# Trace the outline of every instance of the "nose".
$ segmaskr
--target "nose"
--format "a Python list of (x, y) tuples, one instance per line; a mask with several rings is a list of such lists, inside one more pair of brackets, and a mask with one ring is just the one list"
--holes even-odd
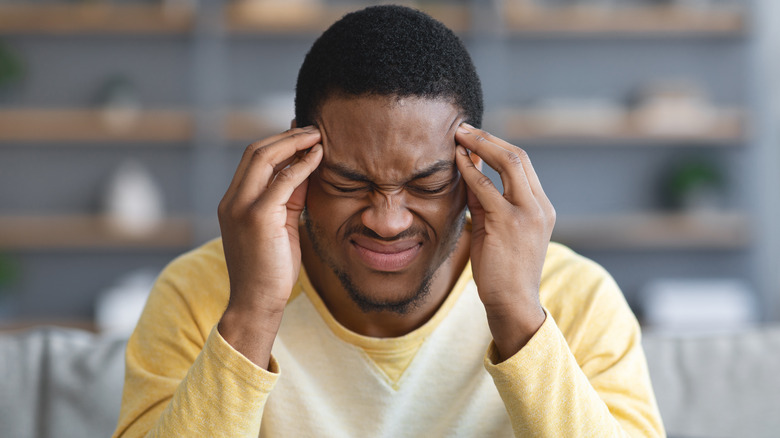
[(361, 218), (364, 225), (369, 228), (382, 238), (391, 238), (398, 235), (412, 226), (413, 219), (413, 214), (407, 209), (405, 205), (403, 192), (387, 193), (382, 193), (376, 190), (371, 196), (371, 206), (363, 211)]

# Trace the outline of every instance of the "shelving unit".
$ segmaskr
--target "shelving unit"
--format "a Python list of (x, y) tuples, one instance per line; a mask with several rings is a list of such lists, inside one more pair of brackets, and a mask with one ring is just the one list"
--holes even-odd
[(241, 141), (245, 142), (260, 139), (276, 133), (269, 123), (265, 121), (255, 113), (250, 110), (234, 110), (227, 113), (224, 125), (225, 130), (224, 137), (231, 141)]
[[(238, 0), (228, 4), (225, 12), (226, 26), (231, 32), (245, 34), (293, 34), (306, 33), (317, 34), (325, 30), (330, 24), (349, 12), (366, 6), (366, 3), (340, 3), (333, 5), (318, 3), (307, 5), (279, 2), (264, 2), (242, 1)], [(422, 2), (409, 4), (434, 16), (456, 32), (466, 32), (470, 27), (471, 14), (467, 5), (449, 4), (445, 2)]]
[(683, 36), (721, 35), (725, 36), (741, 34), (745, 31), (744, 14), (738, 10), (699, 10), (677, 6), (646, 6), (636, 5), (608, 10), (594, 6), (571, 6), (548, 8), (526, 4), (522, 2), (504, 2), (505, 25), (511, 34), (522, 35), (564, 36), (568, 35), (613, 37), (622, 36), (678, 37)]
[[(109, 36), (118, 41), (174, 37), (182, 50), (207, 51), (226, 63), (225, 71), (244, 61), (232, 50), (248, 41), (260, 47), (279, 46), (287, 50), (286, 42), (312, 39), (342, 15), (368, 3), (312, 3), (318, 6), (300, 6), (293, 3), (215, 0), (196, 9), (164, 7), (157, 3), (64, 3), (50, 4), (0, 3), (0, 35), (17, 39), (68, 36)], [(229, 93), (233, 77), (211, 78), (197, 73), (203, 65), (193, 61), (191, 76), (180, 78), (203, 90), (204, 98), (191, 99), (189, 106), (166, 103), (143, 109), (126, 128), (112, 128), (102, 110), (76, 107), (40, 108), (0, 108), (0, 151), (7, 146), (34, 152), (39, 145), (61, 147), (79, 145), (169, 153), (167, 145), (175, 145), (190, 162), (189, 176), (194, 198), (204, 186), (215, 186), (228, 179), (236, 164), (226, 158), (237, 151), (221, 146), (234, 142), (248, 143), (279, 131), (245, 102), (231, 102), (239, 93)], [(642, 46), (674, 44), (678, 41), (746, 46), (751, 45), (749, 10), (697, 10), (666, 6), (631, 6), (609, 12), (595, 7), (542, 8), (531, 1), (494, 1), (486, 3), (417, 2), (416, 7), (422, 8), (483, 50), (487, 43), (508, 47), (535, 44), (537, 39), (552, 40), (555, 45), (580, 44), (582, 40), (614, 50), (615, 39)], [(664, 212), (649, 206), (644, 210), (595, 215), (560, 213), (553, 238), (578, 250), (647, 255), (663, 258), (663, 253), (687, 254), (698, 250), (745, 258), (757, 245), (751, 227), (754, 211), (737, 208), (706, 216)], [(516, 101), (499, 102), (505, 107), (485, 116), (486, 122), (496, 123), (496, 133), (516, 144), (547, 148), (558, 156), (565, 146), (591, 151), (602, 146), (613, 148), (621, 155), (636, 154), (631, 148), (674, 154), (678, 148), (741, 157), (750, 152), (753, 115), (744, 97), (718, 103), (717, 116), (710, 129), (673, 134), (642, 130), (630, 111), (608, 128), (580, 130), (554, 124), (541, 111), (520, 106)], [(81, 251), (95, 253), (114, 249), (155, 252), (185, 248), (202, 239), (194, 230), (206, 208), (191, 205), (191, 211), (166, 220), (153, 235), (131, 238), (106, 231), (105, 218), (89, 215), (36, 216), (23, 211), (0, 214), (0, 251), (32, 253)], [(481, 74), (491, 61), (499, 68), (507, 68), (502, 57), (507, 51), (474, 50), (484, 63), (479, 67)], [(511, 72), (483, 78), (484, 89), (507, 88), (505, 82), (514, 79)], [(272, 48), (263, 62), (257, 61), (260, 73), (276, 66)], [(207, 141), (197, 142), (205, 131), (219, 140), (213, 146)], [(630, 188), (636, 181), (628, 180), (616, 182)], [(226, 110), (215, 111), (206, 104), (213, 104)], [(656, 73), (647, 73), (642, 81)]]
[(53, 3), (30, 4), (18, 3), (0, 4), (0, 34), (54, 35), (91, 33), (136, 35), (141, 34), (169, 34), (184, 33), (192, 30), (193, 12), (190, 8), (167, 6), (155, 4), (71, 3)]
[(605, 126), (597, 129), (579, 124), (569, 126), (566, 122), (552, 118), (537, 110), (509, 109), (496, 113), (495, 118), (501, 121), (500, 132), (508, 138), (519, 142), (553, 146), (560, 145), (572, 145), (591, 146), (595, 145), (614, 146), (647, 145), (676, 147), (681, 145), (706, 147), (742, 145), (747, 139), (744, 117), (739, 110), (727, 109), (717, 111), (718, 115), (704, 128), (678, 132), (655, 132), (643, 129), (641, 124), (637, 122), (635, 113), (627, 112)]
[(554, 240), (583, 250), (654, 251), (665, 250), (669, 251), (688, 250), (744, 250), (751, 242), (749, 227), (749, 219), (745, 214), (737, 212), (685, 213), (667, 213), (652, 212), (648, 213), (620, 214), (598, 216), (564, 217), (558, 219), (553, 235)]
[[(191, 140), (193, 133), (193, 122), (191, 114), (182, 110), (144, 110), (135, 115), (126, 116), (131, 120), (112, 127), (111, 115), (102, 110), (86, 109), (14, 109), (0, 111), (0, 142), (79, 142), (109, 144), (132, 142), (152, 144), (163, 142), (178, 144)], [(545, 120), (545, 115), (533, 110), (509, 109), (485, 118), (501, 120), (501, 134), (516, 141), (550, 145), (578, 144), (583, 146), (595, 144), (616, 146), (633, 144), (666, 145), (673, 146), (686, 145), (715, 146), (741, 144), (747, 139), (744, 127), (744, 118), (735, 111), (723, 111), (723, 115), (714, 120), (711, 128), (704, 131), (674, 134), (646, 132), (633, 123), (631, 114), (627, 114), (610, 129), (588, 130), (551, 126), (556, 123)], [(229, 140), (252, 140), (276, 133), (271, 124), (253, 111), (236, 109), (228, 111), (225, 121), (225, 137)]]
[(78, 215), (60, 215), (58, 216), (10, 216), (0, 217), (0, 251), (87, 250), (122, 249), (126, 250), (139, 249), (168, 249), (187, 248), (192, 242), (190, 221), (186, 218), (166, 218), (155, 229), (140, 235), (132, 235), (116, 231), (112, 226), (110, 220), (100, 216)]
[(106, 145), (130, 142), (154, 144), (164, 142), (183, 144), (192, 138), (193, 130), (193, 119), (187, 112), (178, 110), (145, 110), (137, 112), (133, 110), (121, 110), (69, 109), (0, 109), (0, 142), (81, 142)]

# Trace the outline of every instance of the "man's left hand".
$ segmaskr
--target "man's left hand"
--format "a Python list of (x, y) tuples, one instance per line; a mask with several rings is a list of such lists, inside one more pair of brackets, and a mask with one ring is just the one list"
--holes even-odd
[[(471, 256), (473, 273), (480, 297), (487, 311), (488, 321), (501, 361), (509, 358), (521, 349), (541, 326), (546, 316), (540, 302), (539, 291), (542, 269), (555, 220), (555, 210), (543, 190), (526, 152), (484, 131), (462, 124), (454, 137), (457, 143), (456, 162), (467, 186), (467, 201), (472, 217)], [(503, 195), (488, 177), (483, 174), (468, 155), (466, 148), (498, 172), (504, 187)]]

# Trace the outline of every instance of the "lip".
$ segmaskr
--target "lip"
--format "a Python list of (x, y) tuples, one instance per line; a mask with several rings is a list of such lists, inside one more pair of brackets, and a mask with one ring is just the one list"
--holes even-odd
[(395, 272), (403, 270), (409, 266), (420, 252), (422, 244), (419, 241), (413, 240), (396, 241), (391, 243), (384, 243), (360, 236), (357, 236), (350, 241), (356, 252), (358, 257), (366, 266), (377, 271), (386, 272)]

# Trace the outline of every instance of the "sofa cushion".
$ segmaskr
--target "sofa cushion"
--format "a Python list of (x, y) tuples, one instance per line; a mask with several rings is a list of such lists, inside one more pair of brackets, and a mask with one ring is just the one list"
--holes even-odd
[(0, 334), (0, 432), (1, 436), (19, 438), (58, 437), (106, 437), (111, 435), (115, 429), (119, 411), (124, 377), (124, 353), (126, 341), (124, 337), (105, 335), (96, 335), (82, 330), (53, 328), (39, 328), (30, 330)]
[(662, 418), (669, 436), (700, 437), (777, 437), (780, 430), (780, 326), (753, 329), (732, 333), (690, 336), (645, 333), (643, 343)]
[[(776, 437), (780, 426), (780, 325), (736, 333), (693, 337), (645, 332), (643, 343), (660, 410), (670, 437)], [(112, 435), (118, 417), (124, 376), (124, 354), (126, 338), (116, 335), (97, 335), (80, 330), (51, 328), (38, 329), (0, 334), (0, 433), (4, 437), (25, 438), (54, 437), (103, 437)]]

